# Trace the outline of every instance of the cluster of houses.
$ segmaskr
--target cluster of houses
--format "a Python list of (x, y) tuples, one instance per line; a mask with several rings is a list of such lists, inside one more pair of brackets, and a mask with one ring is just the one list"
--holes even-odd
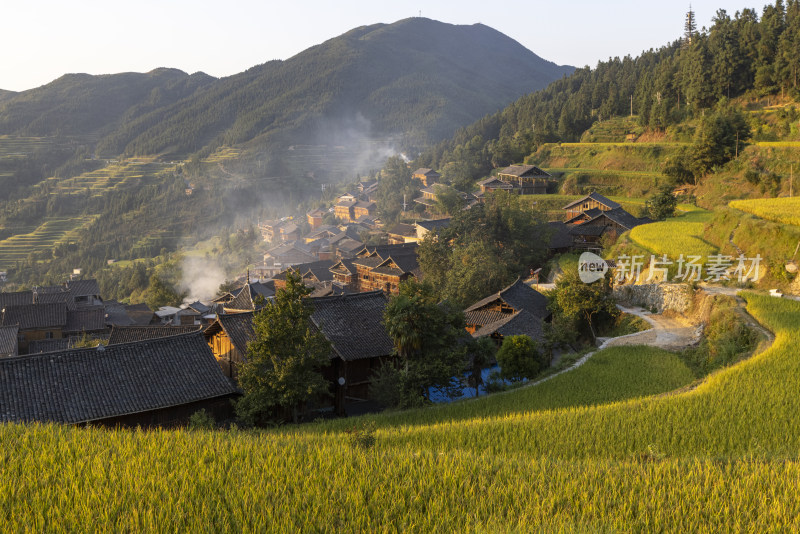
[[(321, 408), (337, 415), (354, 414), (370, 404), (370, 384), (375, 370), (393, 359), (393, 345), (381, 321), (389, 296), (398, 293), (401, 281), (422, 277), (417, 258), (418, 240), (449, 225), (446, 218), (396, 225), (383, 231), (375, 217), (376, 182), (363, 182), (356, 193), (343, 195), (333, 208), (338, 224), (325, 224), (326, 210), (313, 210), (307, 214), (309, 231), (303, 236), (301, 227), (291, 218), (258, 224), (264, 239), (273, 243), (263, 263), (248, 273), (240, 287), (209, 302), (196, 302), (152, 311), (143, 305), (126, 305), (102, 299), (96, 280), (74, 280), (61, 286), (43, 287), (24, 292), (0, 293), (0, 422), (43, 421), (77, 424), (165, 426), (182, 424), (201, 407), (223, 418), (231, 414), (231, 400), (242, 394), (237, 385), (238, 369), (246, 361), (247, 345), (254, 337), (253, 315), (284, 287), (289, 273), (297, 273), (311, 290), (313, 325), (331, 342), (330, 364), (324, 373), (330, 384), (330, 402)], [(500, 344), (505, 336), (524, 334), (539, 340), (550, 317), (546, 297), (520, 280), (464, 310), (468, 335), (493, 338)], [(594, 192), (564, 207), (565, 221), (552, 222), (551, 251), (597, 248), (604, 234), (622, 232), (649, 221), (632, 216), (618, 204)], [(504, 190), (520, 194), (540, 194), (551, 188), (552, 178), (534, 165), (512, 166), (480, 184), (481, 192), (461, 198), (467, 208), (489, 191)], [(440, 176), (431, 169), (419, 169), (413, 173), (423, 184), (420, 203), (435, 202)], [(364, 235), (381, 230), (389, 244), (364, 245)]]

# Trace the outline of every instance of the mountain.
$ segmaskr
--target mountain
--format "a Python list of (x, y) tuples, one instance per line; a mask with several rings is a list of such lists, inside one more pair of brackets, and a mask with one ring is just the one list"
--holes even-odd
[(19, 93), (0, 102), (0, 134), (37, 135), (89, 135), (98, 139), (97, 151), (105, 155), (186, 154), (221, 145), (287, 145), (295, 143), (325, 144), (346, 142), (349, 136), (403, 137), (406, 144), (425, 145), (448, 136), (456, 130), (526, 94), (542, 88), (574, 69), (547, 62), (500, 32), (483, 25), (459, 26), (414, 17), (393, 23), (360, 27), (313, 47), (285, 61), (271, 61), (218, 81), (204, 74), (189, 75), (173, 69), (161, 69), (145, 74), (130, 73), (104, 76), (69, 74), (43, 87)]
[(0, 103), (1, 101), (9, 99), (17, 94), (17, 92), (0, 89)]

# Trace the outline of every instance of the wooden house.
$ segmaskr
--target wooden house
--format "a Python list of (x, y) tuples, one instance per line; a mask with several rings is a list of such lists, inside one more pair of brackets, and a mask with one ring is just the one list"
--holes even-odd
[(222, 373), (201, 333), (197, 332), (141, 342), (62, 351), (36, 355), (0, 358), (0, 423), (53, 422), (67, 424), (86, 424), (112, 426), (165, 426), (184, 425), (192, 414), (203, 409), (219, 416), (231, 417), (231, 399), (241, 393)]
[(423, 186), (427, 188), (440, 181), (441, 177), (439, 173), (432, 169), (428, 168), (419, 168), (412, 173), (412, 178), (418, 179), (422, 182)]
[(323, 224), (323, 219), (326, 213), (324, 210), (319, 209), (315, 209), (307, 212), (307, 220), (310, 227), (313, 230), (322, 226)]
[(333, 281), (333, 274), (330, 269), (336, 262), (332, 260), (319, 260), (319, 261), (295, 265), (283, 271), (275, 276), (273, 280), (276, 290), (285, 288), (287, 276), (290, 271), (299, 274), (302, 278), (304, 285), (311, 287), (317, 287), (321, 284), (329, 283)]
[(350, 222), (354, 220), (354, 207), (359, 201), (354, 199), (350, 200), (342, 200), (340, 199), (334, 207), (334, 213), (337, 218), (342, 221), (346, 222)]
[(75, 280), (66, 282), (66, 286), (72, 295), (76, 306), (77, 307), (103, 306), (103, 301), (98, 282), (94, 279), (88, 279), (86, 280)]
[(6, 307), (2, 312), (2, 326), (18, 326), (19, 335), (18, 349), (20, 354), (26, 354), (31, 341), (46, 339), (56, 339), (64, 337), (64, 330), (67, 324), (67, 309), (64, 303), (56, 303), (18, 305)]
[[(332, 296), (312, 299), (314, 310), (310, 320), (332, 345), (331, 366), (324, 370), (324, 375), (329, 382), (333, 393), (333, 406), (337, 414), (345, 415), (347, 404), (370, 400), (369, 386), (375, 371), (385, 362), (391, 360), (393, 345), (383, 326), (382, 319), (387, 300), (383, 292), (377, 292)], [(234, 379), (238, 376), (238, 367), (246, 361), (247, 344), (256, 337), (253, 322), (253, 312), (222, 316), (204, 332), (205, 338), (225, 375)]]
[(412, 243), (417, 241), (417, 231), (415, 226), (403, 223), (395, 223), (387, 232), (389, 244), (397, 244)]
[(367, 201), (357, 201), (355, 205), (353, 205), (352, 212), (351, 222), (354, 222), (363, 217), (371, 217), (375, 212), (377, 208), (375, 202)]
[(594, 192), (586, 196), (570, 203), (562, 208), (566, 213), (566, 220), (568, 224), (577, 217), (581, 217), (584, 213), (593, 210), (598, 210), (591, 213), (596, 216), (599, 211), (608, 211), (622, 207), (617, 203), (598, 193)]
[(427, 235), (432, 232), (435, 233), (449, 226), (451, 219), (449, 218), (444, 218), (440, 219), (415, 222), (415, 228), (417, 241), (421, 241)]
[[(512, 165), (502, 170), (497, 173), (497, 180), (506, 183), (511, 188), (502, 187), (512, 193), (524, 195), (533, 194), (546, 194), (549, 187), (556, 182), (550, 174), (535, 166), (531, 165)], [(481, 184), (481, 188), (482, 192), (499, 189), (501, 186), (490, 180), (484, 180)]]
[(549, 321), (552, 315), (548, 308), (548, 298), (526, 284), (519, 277), (514, 283), (495, 294), (489, 296), (474, 304), (465, 310), (465, 319), (467, 331), (475, 337), (489, 336), (499, 340), (508, 335), (528, 335), (534, 339), (542, 339), (544, 330), (541, 322)]
[(247, 282), (237, 293), (234, 298), (223, 304), (224, 313), (239, 313), (253, 311), (261, 307), (269, 299), (275, 296), (275, 291), (260, 282)]

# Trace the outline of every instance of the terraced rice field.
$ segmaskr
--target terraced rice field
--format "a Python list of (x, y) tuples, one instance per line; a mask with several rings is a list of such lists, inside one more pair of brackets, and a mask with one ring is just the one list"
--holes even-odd
[[(261, 431), (152, 431), (9, 424), (0, 428), (0, 531), (388, 532), (797, 532), (800, 528), (800, 499), (796, 498), (800, 475), (800, 361), (796, 348), (800, 342), (800, 303), (747, 293), (748, 311), (776, 336), (770, 349), (712, 375), (694, 387), (659, 395), (661, 387), (678, 387), (691, 378), (675, 355), (632, 350), (597, 354), (594, 366), (556, 377), (537, 393), (534, 387), (479, 401), (370, 417), (366, 421), (375, 425), (375, 444), (370, 448), (353, 446), (351, 430), (366, 420), (358, 419)], [(648, 392), (641, 387), (648, 374), (655, 382)]]
[(95, 218), (91, 216), (81, 216), (68, 218), (48, 218), (41, 226), (31, 229), (20, 228), (20, 232), (0, 242), (0, 269), (8, 268), (14, 265), (16, 261), (23, 261), (33, 252), (40, 252), (51, 248), (57, 244), (77, 238), (78, 232), (89, 224)]
[(733, 201), (729, 203), (730, 207), (752, 214), (758, 217), (779, 223), (800, 226), (800, 197), (792, 197), (790, 198), (758, 199), (740, 200)]
[(681, 256), (700, 256), (704, 263), (709, 256), (717, 253), (716, 247), (706, 241), (703, 236), (706, 223), (710, 220), (712, 213), (704, 210), (698, 210), (689, 212), (679, 217), (660, 222), (638, 226), (630, 231), (630, 241), (654, 255), (667, 255), (669, 259), (675, 261)]
[(124, 162), (112, 162), (103, 168), (68, 179), (49, 178), (48, 182), (52, 185), (52, 194), (75, 195), (84, 195), (88, 193), (93, 197), (101, 197), (110, 191), (130, 183), (135, 180), (144, 180), (169, 167), (167, 164), (144, 161), (128, 161)]

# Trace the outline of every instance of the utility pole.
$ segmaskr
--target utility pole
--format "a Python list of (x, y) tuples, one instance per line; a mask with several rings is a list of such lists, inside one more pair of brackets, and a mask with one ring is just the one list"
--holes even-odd
[(631, 93), (630, 98), (630, 117), (633, 117), (633, 102), (632, 100), (633, 96)]
[(735, 156), (738, 160), (738, 153), (739, 137), (739, 133), (737, 129), (736, 136), (736, 141)]

